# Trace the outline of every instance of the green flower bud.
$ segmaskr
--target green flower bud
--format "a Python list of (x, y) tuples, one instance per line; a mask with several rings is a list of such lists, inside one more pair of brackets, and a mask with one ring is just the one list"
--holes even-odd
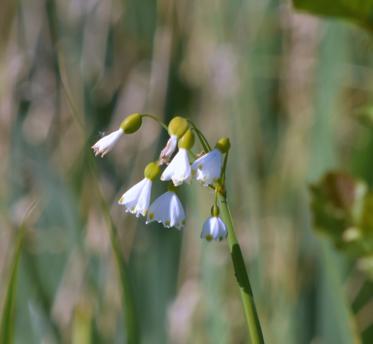
[(215, 148), (219, 149), (222, 153), (227, 153), (229, 151), (231, 144), (230, 146), (230, 142), (229, 138), (225, 137), (219, 139), (215, 146)]
[(215, 217), (218, 217), (220, 213), (219, 207), (217, 205), (213, 205), (211, 209), (211, 215)]
[(160, 168), (157, 162), (151, 162), (146, 166), (144, 170), (144, 174), (145, 178), (147, 178), (151, 180), (154, 180), (160, 173)]
[(122, 122), (120, 126), (126, 134), (130, 134), (136, 132), (141, 126), (142, 122), (142, 118), (141, 114), (137, 113), (135, 113), (126, 117)]
[(189, 150), (193, 147), (195, 140), (195, 138), (193, 133), (189, 128), (184, 135), (181, 138), (178, 143), (178, 147), (181, 148), (185, 148), (183, 149)]
[(168, 127), (168, 131), (170, 136), (176, 136), (177, 138), (181, 138), (188, 129), (188, 122), (185, 118), (178, 116), (176, 116), (170, 121)]

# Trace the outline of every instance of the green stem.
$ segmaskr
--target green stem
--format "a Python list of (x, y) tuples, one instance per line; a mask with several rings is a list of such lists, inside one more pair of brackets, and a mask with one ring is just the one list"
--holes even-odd
[(203, 148), (206, 153), (210, 151), (211, 151), (211, 147), (208, 142), (204, 135), (203, 134), (192, 121), (188, 119), (189, 124), (193, 127), (192, 128), (196, 133), (200, 141)]
[(168, 128), (167, 125), (156, 116), (151, 114), (141, 114), (142, 117), (150, 118), (157, 122), (168, 132)]
[(221, 209), (221, 213), (223, 220), (227, 227), (228, 233), (228, 242), (236, 278), (238, 284), (240, 289), (240, 293), (243, 306), (251, 343), (254, 344), (264, 343), (264, 340), (258, 316), (250, 283), (245, 264), (240, 246), (235, 234), (232, 218), (227, 201), (226, 196), (219, 194), (219, 197)]

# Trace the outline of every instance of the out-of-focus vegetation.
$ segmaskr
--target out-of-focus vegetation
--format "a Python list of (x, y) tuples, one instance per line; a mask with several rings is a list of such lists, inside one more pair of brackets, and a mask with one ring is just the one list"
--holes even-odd
[(317, 15), (349, 19), (355, 22), (365, 28), (373, 32), (373, 20), (372, 16), (373, 10), (373, 0), (335, 0), (331, 1), (315, 0), (293, 0), (294, 5), (299, 9), (308, 11)]
[[(188, 219), (184, 231), (165, 230), (156, 224), (145, 226), (143, 221), (127, 216), (116, 203), (122, 192), (139, 179), (145, 163), (156, 157), (167, 139), (156, 124), (146, 121), (141, 131), (125, 138), (105, 159), (94, 159), (90, 148), (103, 131), (115, 129), (126, 114), (134, 112), (155, 113), (166, 121), (175, 113), (187, 116), (204, 128), (212, 142), (223, 135), (231, 136), (232, 146), (227, 179), (232, 212), (247, 263), (266, 343), (371, 343), (373, 339), (372, 283), (366, 271), (367, 259), (358, 259), (335, 248), (333, 243), (314, 231), (310, 206), (309, 184), (315, 184), (329, 169), (338, 169), (363, 180), (368, 190), (373, 188), (373, 131), (355, 111), (372, 103), (373, 37), (349, 23), (297, 13), (287, 1), (104, 0), (3, 0), (0, 5), (0, 177), (0, 288), (1, 340), (6, 343), (13, 328), (14, 343), (120, 343), (138, 336), (142, 343), (238, 343), (247, 341), (247, 334), (226, 243), (205, 243), (199, 239), (201, 222), (208, 216), (212, 195), (208, 197), (195, 186), (183, 189)], [(325, 2), (337, 15), (345, 1)], [(354, 7), (343, 7), (343, 17), (356, 17)], [(22, 256), (17, 264), (19, 246)]]
[(368, 273), (373, 276), (373, 196), (363, 181), (357, 180), (346, 174), (334, 172), (329, 172), (318, 185), (312, 185), (312, 207), (314, 219), (314, 223), (316, 227), (332, 238), (337, 248), (361, 259), (366, 262), (362, 267)]

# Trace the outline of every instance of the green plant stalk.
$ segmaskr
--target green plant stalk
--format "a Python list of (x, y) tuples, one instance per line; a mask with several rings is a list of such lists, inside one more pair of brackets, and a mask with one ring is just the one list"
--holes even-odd
[(8, 344), (13, 343), (14, 334), (15, 314), (16, 298), (17, 280), (20, 257), (21, 257), (23, 239), (24, 237), (24, 225), (21, 225), (17, 237), (16, 245), (9, 279), (7, 288), (2, 316), (0, 327), (0, 344)]
[(228, 243), (232, 260), (236, 278), (238, 284), (240, 289), (240, 294), (243, 306), (250, 339), (251, 343), (254, 344), (264, 343), (264, 340), (259, 320), (249, 279), (242, 253), (239, 243), (235, 234), (233, 222), (227, 201), (226, 195), (219, 194), (220, 209), (223, 220), (227, 227), (228, 233)]
[(142, 117), (148, 118), (152, 119), (160, 124), (162, 128), (166, 130), (168, 133), (168, 126), (161, 120), (156, 116), (151, 114), (141, 114)]
[(112, 246), (114, 253), (116, 262), (120, 277), (122, 288), (122, 301), (124, 313), (125, 327), (127, 331), (127, 344), (136, 344), (140, 342), (139, 330), (136, 318), (135, 312), (135, 308), (132, 297), (132, 290), (128, 280), (129, 280), (128, 272), (126, 262), (125, 262), (120, 249), (119, 244), (116, 228), (110, 225), (110, 235)]

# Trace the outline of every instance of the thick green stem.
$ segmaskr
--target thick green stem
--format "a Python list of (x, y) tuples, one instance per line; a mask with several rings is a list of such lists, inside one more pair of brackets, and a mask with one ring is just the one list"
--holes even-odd
[(227, 227), (228, 233), (228, 242), (235, 273), (236, 279), (240, 289), (240, 293), (243, 306), (251, 343), (253, 344), (264, 343), (264, 340), (258, 316), (255, 305), (254, 298), (247, 272), (241, 249), (235, 234), (232, 218), (227, 201), (226, 197), (220, 194), (219, 196), (221, 215)]

